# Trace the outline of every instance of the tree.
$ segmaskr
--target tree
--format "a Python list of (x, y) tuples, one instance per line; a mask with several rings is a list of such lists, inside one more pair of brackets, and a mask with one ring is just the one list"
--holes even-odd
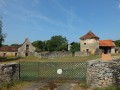
[(46, 46), (45, 41), (42, 41), (39, 40), (35, 41), (32, 43), (35, 48), (36, 46), (36, 51), (38, 52), (45, 51), (46, 50)]
[(117, 47), (120, 47), (120, 40), (117, 40), (115, 41), (114, 42)]
[(1, 48), (3, 41), (4, 43), (5, 34), (2, 33), (3, 23), (2, 25), (2, 20), (1, 19), (3, 18), (0, 18), (0, 46)]
[(70, 51), (71, 51), (73, 55), (73, 57), (76, 51), (80, 51), (80, 43), (74, 42), (71, 43)]
[(66, 37), (63, 37), (60, 35), (56, 36), (52, 36), (50, 40), (48, 40), (46, 44), (47, 44), (48, 51), (67, 51), (68, 43)]

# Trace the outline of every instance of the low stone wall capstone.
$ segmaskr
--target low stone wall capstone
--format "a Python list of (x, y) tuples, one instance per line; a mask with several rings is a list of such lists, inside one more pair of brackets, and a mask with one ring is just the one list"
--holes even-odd
[(10, 82), (15, 80), (19, 80), (19, 64), (17, 63), (11, 63), (9, 64), (0, 64), (0, 84), (4, 83), (7, 82), (5, 83)]
[(104, 62), (106, 61), (95, 60), (97, 61), (88, 61), (87, 72), (87, 84), (91, 86), (92, 87), (106, 87), (116, 85), (120, 85), (120, 60), (116, 60), (108, 61)]

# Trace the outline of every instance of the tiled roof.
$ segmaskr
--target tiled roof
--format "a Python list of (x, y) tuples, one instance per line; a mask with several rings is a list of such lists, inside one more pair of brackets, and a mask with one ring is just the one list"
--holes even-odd
[(111, 41), (113, 40), (99, 40), (99, 46), (107, 46), (114, 47), (115, 46), (114, 42)]
[(85, 39), (89, 39), (94, 38), (99, 39), (99, 37), (95, 35), (95, 34), (90, 31), (89, 32), (80, 38), (80, 39), (84, 40)]
[(1, 48), (0, 46), (0, 51), (4, 51), (17, 52), (19, 47), (20, 46), (2, 46)]

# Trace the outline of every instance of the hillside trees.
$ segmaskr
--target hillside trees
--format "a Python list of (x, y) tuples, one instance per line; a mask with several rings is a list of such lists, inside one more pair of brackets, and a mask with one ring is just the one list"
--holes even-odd
[(56, 36), (52, 36), (50, 40), (44, 41), (39, 41), (41, 40), (35, 41), (31, 44), (34, 44), (32, 45), (36, 47), (38, 52), (43, 51), (67, 51), (68, 43), (66, 37), (63, 37), (60, 35)]
[(1, 19), (3, 18), (0, 18), (0, 46), (1, 48), (3, 41), (4, 43), (5, 34), (2, 33), (3, 23), (2, 25), (2, 20)]

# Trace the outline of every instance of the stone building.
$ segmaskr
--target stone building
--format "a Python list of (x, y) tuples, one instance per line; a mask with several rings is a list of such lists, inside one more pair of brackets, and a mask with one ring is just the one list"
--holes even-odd
[(28, 38), (27, 38), (24, 43), (23, 43), (21, 47), (18, 48), (18, 54), (23, 57), (28, 56), (34, 55), (35, 51), (35, 48), (31, 43)]
[(33, 46), (29, 40), (30, 39), (25, 39), (24, 43), (20, 46), (4, 46), (0, 47), (0, 56), (4, 57), (7, 56), (22, 56), (22, 57), (34, 55), (35, 51), (35, 47)]
[(111, 40), (99, 40), (99, 49), (101, 49), (105, 54), (110, 53), (115, 53), (115, 45), (113, 41)]
[(99, 37), (95, 35), (95, 34), (90, 31), (91, 32), (89, 32), (85, 35), (80, 38), (80, 48), (81, 52), (84, 52), (94, 54), (97, 49), (99, 49)]
[(0, 55), (1, 57), (10, 56), (18, 56), (18, 50), (19, 46), (4, 46), (0, 47)]
[(83, 52), (87, 53), (94, 54), (99, 51), (101, 51), (105, 53), (105, 54), (108, 53), (115, 53), (115, 44), (111, 41), (113, 40), (99, 40), (99, 37), (94, 34), (93, 32), (89, 31), (89, 32), (80, 38), (80, 51)]

